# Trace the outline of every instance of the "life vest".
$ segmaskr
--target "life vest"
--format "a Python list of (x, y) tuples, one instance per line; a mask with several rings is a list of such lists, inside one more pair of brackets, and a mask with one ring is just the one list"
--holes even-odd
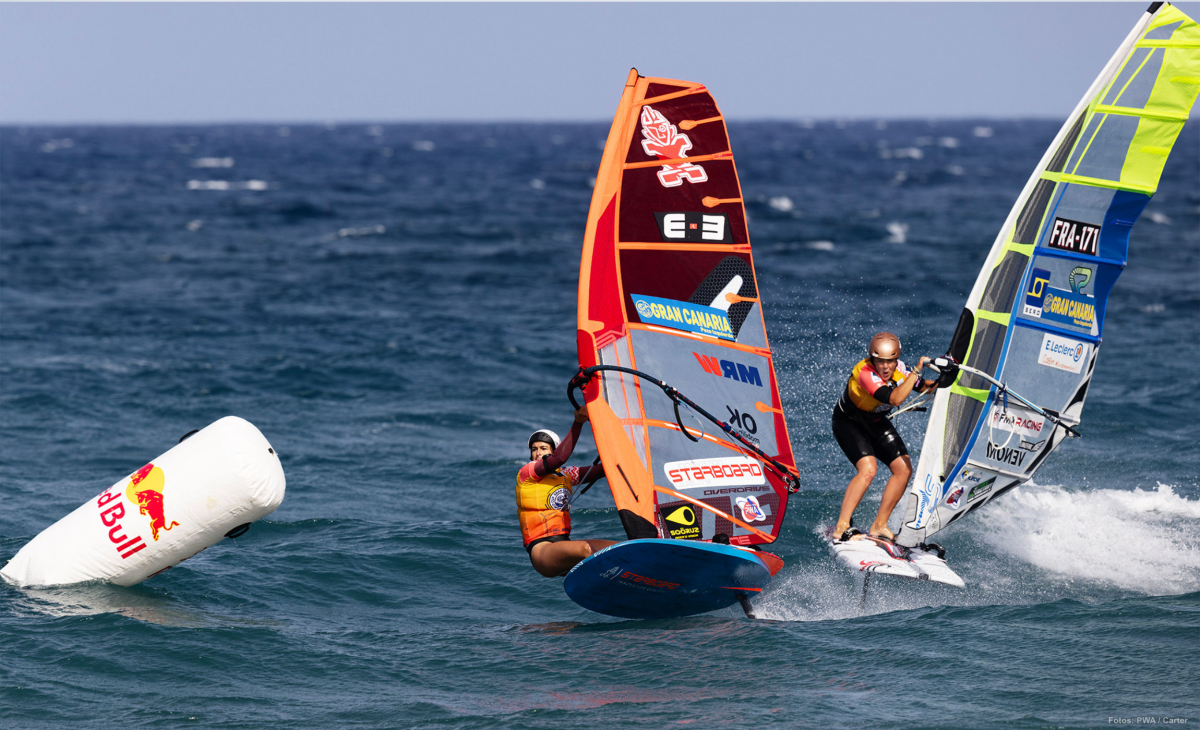
[[(903, 361), (898, 361), (897, 366), (890, 379), (886, 381), (876, 372), (868, 357), (857, 363), (852, 370), (845, 390), (842, 397), (843, 407), (850, 405), (861, 411), (884, 414), (892, 410), (892, 405), (876, 399), (872, 395), (880, 387), (887, 385), (895, 387), (903, 383), (909, 372)], [(863, 385), (860, 378), (865, 370), (874, 387), (869, 390)]]
[(533, 474), (533, 467), (538, 462), (530, 462), (518, 472), (516, 486), (516, 499), (520, 526), (524, 545), (541, 538), (569, 534), (571, 527), (569, 508), (573, 486), (578, 483), (580, 469), (576, 467), (564, 467), (539, 479)]

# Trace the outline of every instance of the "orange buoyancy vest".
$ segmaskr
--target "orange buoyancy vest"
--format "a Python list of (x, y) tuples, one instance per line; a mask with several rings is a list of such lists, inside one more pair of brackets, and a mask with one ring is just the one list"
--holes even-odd
[[(896, 387), (903, 383), (910, 371), (902, 361), (898, 361), (897, 366), (890, 379), (886, 381), (876, 372), (868, 357), (857, 363), (852, 370), (842, 400), (848, 400), (850, 404), (862, 411), (877, 413), (888, 413), (893, 407), (890, 402), (886, 403), (873, 397), (874, 393), (878, 387), (889, 385)], [(868, 370), (865, 376), (874, 383), (874, 388), (868, 390), (861, 381), (864, 369)]]
[(569, 509), (573, 486), (578, 483), (580, 467), (564, 467), (539, 479), (535, 476), (533, 468), (539, 462), (530, 462), (518, 472), (516, 487), (516, 499), (520, 526), (524, 545), (541, 538), (570, 534), (571, 524)]

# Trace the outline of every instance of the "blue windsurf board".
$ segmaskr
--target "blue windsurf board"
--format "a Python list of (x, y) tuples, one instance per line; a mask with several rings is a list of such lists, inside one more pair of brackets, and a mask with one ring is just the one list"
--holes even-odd
[(615, 544), (594, 554), (577, 565), (566, 576), (564, 587), (568, 596), (578, 604), (592, 611), (621, 618), (638, 619), (673, 618), (709, 612), (740, 603), (746, 608), (751, 597), (760, 593), (784, 563), (776, 556), (747, 548), (699, 541), (663, 539), (638, 539)]

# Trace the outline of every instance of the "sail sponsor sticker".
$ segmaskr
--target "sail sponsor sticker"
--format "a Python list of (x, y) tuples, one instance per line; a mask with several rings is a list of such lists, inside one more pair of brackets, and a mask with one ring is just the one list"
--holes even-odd
[(1096, 322), (1094, 297), (1081, 293), (1080, 289), (1091, 279), (1092, 271), (1086, 267), (1075, 267), (1070, 276), (1073, 292), (1049, 286), (1052, 273), (1045, 269), (1035, 268), (1031, 271), (1030, 284), (1025, 296), (1022, 312), (1026, 316), (1058, 324), (1094, 330)]
[(655, 212), (655, 216), (662, 241), (667, 242), (698, 241), (716, 243), (733, 243), (727, 215), (722, 213), (717, 214), (693, 212)]
[(766, 484), (761, 464), (747, 457), (731, 456), (670, 462), (664, 463), (663, 470), (668, 480), (674, 488), (684, 488)]
[(1090, 353), (1090, 345), (1068, 338), (1045, 332), (1038, 354), (1038, 364), (1078, 374), (1081, 373)]
[(732, 328), (726, 312), (712, 307), (686, 302), (644, 295), (632, 294), (632, 298), (639, 317), (643, 323), (657, 324), (677, 329), (729, 340), (735, 339)]
[[(758, 368), (734, 361), (721, 359), (714, 357), (693, 352), (695, 357), (704, 371), (718, 377), (722, 377), (763, 388), (763, 382)], [(753, 432), (757, 432), (757, 426)]]
[(993, 409), (989, 423), (991, 429), (998, 429), (1037, 439), (1041, 436), (1044, 425), (1044, 418), (1034, 412), (1021, 409), (1011, 408), (1007, 409)]
[(915, 491), (917, 502), (916, 519), (909, 526), (915, 529), (920, 529), (926, 526), (937, 502), (941, 484), (935, 481), (931, 474), (926, 476), (925, 480), (921, 487)]
[(1023, 468), (1024, 461), (1028, 454), (1028, 452), (1016, 446), (1006, 445), (999, 445), (992, 443), (989, 438), (986, 445), (986, 458), (998, 463), (1019, 468)]
[(957, 509), (964, 492), (964, 487), (960, 486), (949, 494), (945, 500), (946, 505), (953, 509)]
[(766, 515), (760, 505), (756, 497), (749, 495), (744, 497), (737, 497), (735, 501), (738, 507), (741, 511), (742, 518), (745, 522), (766, 521)]
[(1050, 236), (1047, 245), (1052, 248), (1096, 256), (1098, 255), (1098, 243), (1101, 227), (1096, 225), (1056, 217), (1052, 226)]
[(675, 506), (669, 505), (660, 506), (665, 521), (668, 533), (672, 539), (699, 539), (701, 535), (701, 524), (694, 508), (686, 503), (675, 503)]
[(967, 495), (967, 501), (970, 503), (982, 498), (990, 493), (996, 480), (995, 476), (994, 476), (971, 487)]
[[(661, 113), (647, 105), (642, 108), (640, 120), (643, 139), (641, 143), (643, 149), (648, 156), (662, 158), (666, 160), (679, 160), (685, 158), (692, 145), (688, 135), (679, 133), (676, 126), (668, 121)], [(678, 162), (671, 164), (664, 164), (656, 175), (663, 186), (668, 188), (681, 186), (685, 181), (694, 184), (707, 182), (707, 172), (698, 164), (687, 162)]]

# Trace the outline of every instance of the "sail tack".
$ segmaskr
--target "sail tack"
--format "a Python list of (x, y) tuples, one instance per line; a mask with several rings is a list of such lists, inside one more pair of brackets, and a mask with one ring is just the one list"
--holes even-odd
[(963, 371), (952, 386), (936, 396), (898, 542), (910, 546), (920, 544), (948, 524), (1029, 479), (1080, 418), (1102, 340), (1107, 296), (1126, 263), (1130, 230), (1156, 190), (1165, 162), (1200, 90), (1200, 26), (1171, 4), (1155, 3), (1139, 21), (1064, 124), (1019, 197), (994, 244), (960, 318), (948, 352), (961, 363), (1002, 383), (1051, 415), (1035, 412), (981, 375)]
[[(741, 192), (723, 117), (707, 88), (691, 82), (641, 77), (634, 70), (629, 77), (605, 147), (591, 205), (580, 270), (577, 337), (580, 366), (611, 365), (633, 368), (668, 382), (700, 407), (726, 421), (738, 435), (792, 471), (795, 467), (764, 324)], [(647, 387), (634, 375), (606, 371), (590, 382), (585, 390), (597, 443), (615, 501), (629, 538), (709, 539), (721, 532), (734, 544), (766, 543), (777, 536), (787, 505), (787, 487), (776, 472), (707, 421), (676, 412), (677, 404), (658, 387)]]

